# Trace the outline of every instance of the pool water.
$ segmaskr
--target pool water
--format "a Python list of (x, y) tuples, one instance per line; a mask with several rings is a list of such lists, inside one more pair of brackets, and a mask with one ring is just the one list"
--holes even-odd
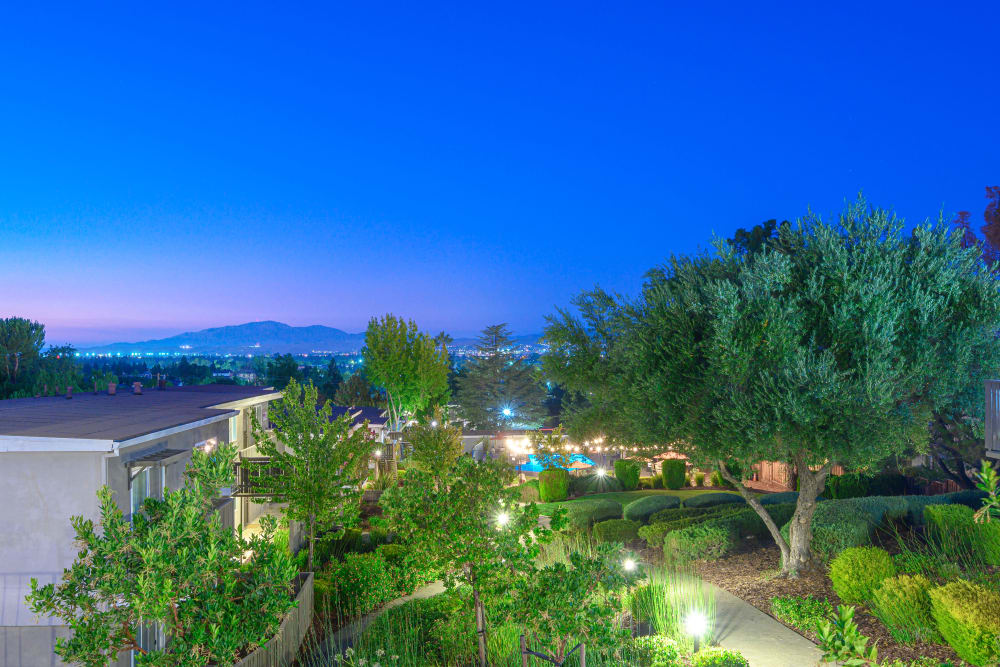
[[(518, 465), (518, 470), (526, 472), (539, 472), (545, 469), (543, 465), (539, 463), (536, 455), (529, 455), (527, 463)], [(593, 460), (582, 454), (571, 454), (561, 467), (568, 469), (568, 465), (575, 462), (581, 462), (585, 464), (593, 466), (595, 464)]]

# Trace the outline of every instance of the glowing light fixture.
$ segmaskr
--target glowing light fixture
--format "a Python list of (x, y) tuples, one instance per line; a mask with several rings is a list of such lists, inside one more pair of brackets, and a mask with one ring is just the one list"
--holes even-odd
[(509, 408), (503, 408), (502, 410), (502, 414), (507, 417), (510, 417), (512, 414), (512, 410)]
[(382, 451), (383, 450), (379, 449), (375, 451), (374, 454), (376, 458), (380, 458), (382, 455)]
[(702, 611), (693, 610), (687, 616), (684, 621), (684, 627), (685, 631), (694, 638), (694, 649), (697, 653), (700, 640), (703, 638), (708, 628), (708, 620), (706, 615)]
[(438, 422), (435, 420), (434, 419), (431, 423), (432, 428), (433, 427), (437, 427), (438, 426)]
[(634, 559), (628, 558), (623, 561), (623, 569), (627, 572), (631, 572), (635, 570), (637, 565)]
[(598, 477), (603, 477), (606, 475), (606, 471), (604, 468), (600, 467), (598, 468), (597, 468), (595, 472)]
[(499, 529), (509, 524), (510, 519), (509, 515), (505, 512), (500, 512), (496, 518), (496, 522)]

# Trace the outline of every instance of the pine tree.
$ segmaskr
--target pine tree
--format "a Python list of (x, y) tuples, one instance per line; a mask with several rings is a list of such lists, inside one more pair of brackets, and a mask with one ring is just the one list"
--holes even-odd
[(463, 377), (459, 378), (457, 398), (463, 416), (476, 428), (495, 430), (514, 427), (533, 428), (539, 427), (547, 415), (544, 403), (546, 394), (534, 368), (515, 356), (511, 349), (512, 345), (511, 333), (505, 324), (496, 324), (484, 329), (476, 346), (477, 356), (468, 362)]

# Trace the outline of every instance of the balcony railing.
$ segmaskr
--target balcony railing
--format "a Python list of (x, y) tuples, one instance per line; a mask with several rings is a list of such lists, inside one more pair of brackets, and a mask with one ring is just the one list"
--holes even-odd
[(986, 380), (985, 385), (985, 448), (987, 457), (1000, 458), (1000, 380)]
[(236, 482), (231, 495), (235, 497), (272, 497), (275, 493), (275, 488), (272, 482), (280, 473), (280, 468), (270, 465), (270, 457), (248, 457), (237, 460), (234, 464)]

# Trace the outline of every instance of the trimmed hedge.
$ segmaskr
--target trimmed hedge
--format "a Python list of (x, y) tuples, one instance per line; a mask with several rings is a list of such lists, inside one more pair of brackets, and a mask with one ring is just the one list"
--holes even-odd
[(982, 500), (986, 497), (986, 493), (977, 489), (964, 490), (932, 496), (903, 496), (907, 504), (907, 520), (913, 525), (924, 525), (924, 508), (931, 505), (952, 504), (961, 504), (976, 510), (982, 505)]
[[(791, 503), (796, 503), (798, 499), (798, 492), (792, 491), (788, 492), (782, 492), (766, 494), (758, 498), (759, 502), (763, 505)], [(817, 503), (827, 500), (822, 495), (816, 498)]]
[(730, 506), (725, 506), (705, 507), (694, 508), (684, 507), (663, 509), (654, 513), (649, 520), (649, 524), (673, 521), (675, 520), (716, 513), (730, 509)]
[(891, 556), (883, 549), (875, 547), (852, 547), (844, 550), (831, 562), (829, 574), (834, 590), (846, 604), (867, 604), (874, 598), (875, 590), (887, 579), (895, 576), (896, 572)]
[(623, 490), (628, 491), (634, 490), (638, 488), (640, 472), (640, 465), (638, 461), (627, 459), (619, 459), (614, 462), (614, 473), (617, 480), (621, 483)]
[(710, 507), (727, 504), (745, 504), (746, 502), (744, 498), (738, 494), (732, 493), (719, 492), (715, 493), (706, 493), (693, 496), (684, 500), (684, 507), (693, 508), (706, 507)]
[(657, 494), (642, 497), (635, 500), (625, 506), (623, 515), (625, 519), (636, 521), (643, 523), (648, 523), (652, 515), (657, 512), (666, 509), (680, 508), (680, 500), (678, 497), (664, 494)]
[[(904, 497), (893, 497), (873, 496), (869, 497), (840, 500), (831, 500), (817, 504), (812, 523), (813, 536), (812, 549), (821, 557), (828, 560), (847, 548), (871, 544), (871, 537), (874, 529), (888, 519), (900, 519), (907, 515), (908, 503)], [(787, 523), (782, 528), (782, 534), (787, 540), (789, 536), (789, 527)]]
[(681, 667), (681, 651), (676, 640), (662, 635), (649, 635), (635, 637), (630, 640), (633, 655), (641, 665), (656, 665), (656, 667)]
[(931, 611), (939, 632), (961, 658), (974, 665), (980, 666), (994, 664), (1000, 657), (1000, 594), (970, 582), (960, 579), (929, 591)]
[(686, 461), (679, 459), (667, 459), (663, 461), (661, 475), (665, 487), (674, 490), (681, 489), (684, 485), (686, 474)]
[(733, 545), (734, 539), (733, 532), (724, 526), (706, 522), (671, 532), (666, 535), (663, 546), (664, 560), (670, 563), (684, 563), (694, 560), (719, 558), (725, 555)]
[(626, 544), (635, 540), (638, 538), (638, 529), (642, 526), (639, 522), (626, 519), (611, 519), (594, 524), (593, 529), (593, 535), (595, 540), (599, 542), (621, 542)]
[(569, 472), (560, 468), (541, 470), (538, 478), (540, 498), (542, 502), (556, 502), (564, 500), (568, 497), (569, 483)]
[(885, 579), (875, 591), (871, 604), (873, 612), (886, 626), (892, 636), (901, 643), (911, 643), (917, 641), (936, 642), (940, 640), (931, 612), (929, 590), (934, 586), (927, 577), (918, 574), (911, 576), (905, 574)]
[[(736, 507), (731, 511), (707, 519), (707, 521), (727, 526), (736, 534), (742, 537), (753, 536), (759, 539), (770, 539), (772, 536), (763, 519), (752, 507), (746, 506), (742, 507)], [(790, 520), (795, 510), (795, 503), (788, 503), (777, 505), (772, 505), (765, 508), (778, 528)]]
[(566, 504), (567, 514), (567, 525), (571, 530), (586, 531), (595, 523), (610, 519), (618, 519), (622, 518), (623, 509), (621, 503), (604, 499), (578, 500)]

